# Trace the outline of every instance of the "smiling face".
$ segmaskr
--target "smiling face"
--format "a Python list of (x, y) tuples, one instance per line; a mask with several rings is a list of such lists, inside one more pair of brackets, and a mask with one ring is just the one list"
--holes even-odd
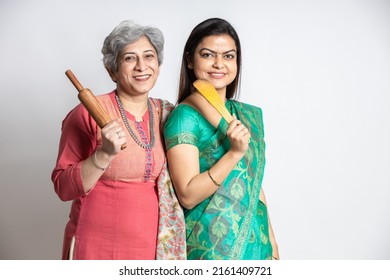
[(192, 68), (197, 79), (205, 79), (212, 83), (221, 96), (226, 96), (226, 87), (236, 78), (237, 72), (237, 52), (235, 43), (232, 37), (226, 34), (220, 35), (213, 35), (205, 37), (198, 45), (195, 50), (193, 60), (188, 62), (188, 67)]
[(122, 51), (118, 57), (118, 71), (114, 72), (110, 71), (110, 76), (117, 84), (117, 90), (120, 95), (124, 94), (132, 96), (148, 94), (155, 84), (159, 74), (159, 69), (158, 56), (156, 50), (146, 37), (142, 37), (133, 43), (126, 46)]

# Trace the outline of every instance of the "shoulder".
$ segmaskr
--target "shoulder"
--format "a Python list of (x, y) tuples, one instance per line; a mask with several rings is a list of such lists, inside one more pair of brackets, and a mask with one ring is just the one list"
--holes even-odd
[[(74, 107), (67, 115), (63, 121), (63, 126), (69, 125), (72, 126), (82, 126), (92, 130), (92, 129), (96, 129), (97, 125), (96, 123), (90, 115), (84, 105), (80, 103)], [(109, 108), (113, 106), (112, 98), (115, 98), (115, 93), (113, 90), (112, 92), (95, 96), (98, 102), (105, 108)]]
[(102, 106), (106, 107), (107, 105), (111, 107), (115, 99), (115, 91), (111, 91), (111, 92), (105, 94), (97, 95), (96, 98)]
[(62, 134), (73, 135), (72, 137), (78, 137), (87, 134), (92, 136), (97, 129), (97, 126), (93, 119), (92, 119), (90, 115), (83, 105), (80, 103), (74, 107), (66, 116), (63, 120), (61, 128)]
[(169, 116), (165, 124), (165, 128), (166, 134), (173, 134), (186, 131), (187, 132), (197, 133), (199, 129), (199, 121), (200, 115), (195, 109), (188, 105), (184, 104), (180, 104), (174, 108), (172, 112)]
[(250, 104), (234, 100), (230, 100), (227, 102), (230, 102), (231, 106), (235, 108), (238, 112), (242, 112), (249, 113), (261, 119), (262, 119), (263, 115), (262, 109), (260, 107)]
[(202, 128), (201, 124), (199, 120), (199, 113), (194, 109), (190, 106), (185, 104), (181, 104), (176, 107), (168, 117), (164, 128), (164, 132), (166, 147), (168, 150), (173, 147), (179, 144), (188, 144), (196, 146), (199, 142), (198, 140), (201, 133)]
[(87, 120), (89, 115), (89, 114), (85, 107), (80, 103), (77, 105), (72, 109), (71, 109), (65, 117), (63, 121), (63, 126), (66, 125), (74, 123), (79, 123)]
[(96, 98), (100, 99), (98, 100), (103, 100), (111, 98), (113, 96), (115, 96), (115, 91), (112, 91), (104, 94), (96, 95)]
[(235, 100), (228, 100), (238, 108), (247, 109), (245, 110), (254, 111), (258, 111), (262, 112), (262, 109), (260, 107), (250, 104), (242, 102)]
[(172, 112), (175, 107), (172, 103), (167, 100), (164, 99), (154, 98), (151, 97), (149, 98), (152, 103), (155, 107), (164, 111), (171, 112)]
[(201, 116), (199, 112), (195, 109), (189, 105), (185, 104), (180, 104), (174, 108), (169, 118), (173, 118), (179, 119), (188, 118), (194, 120), (200, 117)]

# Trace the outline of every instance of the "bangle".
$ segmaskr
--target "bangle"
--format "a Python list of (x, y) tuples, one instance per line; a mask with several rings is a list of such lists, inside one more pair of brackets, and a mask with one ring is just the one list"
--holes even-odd
[(279, 258), (274, 256), (272, 256), (272, 260), (279, 260)]
[(211, 175), (209, 170), (207, 170), (208, 175), (213, 183), (217, 186), (218, 186), (218, 187), (222, 185), (220, 184), (218, 184)]
[(105, 167), (101, 166), (98, 161), (97, 158), (97, 153), (99, 149), (96, 149), (96, 150), (92, 158), (93, 160), (93, 164), (94, 162), (95, 166), (104, 171), (107, 167), (108, 169), (109, 164)]

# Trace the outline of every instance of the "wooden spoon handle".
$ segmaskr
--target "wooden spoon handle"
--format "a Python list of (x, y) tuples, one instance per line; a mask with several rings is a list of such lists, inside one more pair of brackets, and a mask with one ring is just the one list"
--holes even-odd
[(197, 79), (193, 84), (193, 85), (202, 96), (212, 105), (225, 120), (229, 123), (234, 119), (223, 103), (222, 99), (221, 99), (216, 90), (212, 84), (206, 80), (202, 79)]

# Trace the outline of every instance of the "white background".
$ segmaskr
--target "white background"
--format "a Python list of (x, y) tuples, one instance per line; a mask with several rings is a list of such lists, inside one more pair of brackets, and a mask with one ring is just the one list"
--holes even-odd
[(125, 19), (132, 19), (141, 24), (153, 25), (161, 29), (166, 37), (165, 57), (158, 83), (150, 95), (167, 99), (173, 103), (176, 99), (180, 60), (185, 41), (194, 26), (208, 17), (220, 17), (228, 20), (238, 30), (243, 50), (243, 74), (240, 100), (261, 107), (264, 115), (267, 149), (267, 161), (264, 184), (274, 229), (279, 243), (281, 258), (291, 260), (390, 259), (390, 15), (390, 0), (345, 0), (311, 1), (307, 0), (195, 1), (168, 0), (164, 1), (42, 0), (0, 0), (0, 81), (1, 91), (0, 114), (0, 259), (60, 259), (63, 233), (71, 202), (61, 202), (54, 192), (50, 176), (56, 160), (61, 124), (68, 111), (78, 103), (77, 92), (63, 73), (70, 68), (85, 87), (89, 88), (97, 95), (111, 91), (114, 87), (102, 64), (100, 51), (104, 39), (115, 26)]

